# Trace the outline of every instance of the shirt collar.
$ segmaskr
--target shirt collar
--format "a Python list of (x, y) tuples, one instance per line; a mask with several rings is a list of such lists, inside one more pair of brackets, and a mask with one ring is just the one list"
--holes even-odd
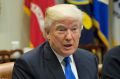
[(64, 57), (60, 55), (55, 51), (52, 49), (54, 53), (57, 57), (60, 63), (62, 63), (62, 62), (64, 58)]
[[(57, 57), (60, 63), (62, 63), (64, 58), (66, 58), (60, 55), (55, 51), (53, 50), (55, 49), (50, 48), (52, 49), (54, 53)], [(70, 55), (70, 62), (74, 61), (73, 60), (73, 55)]]

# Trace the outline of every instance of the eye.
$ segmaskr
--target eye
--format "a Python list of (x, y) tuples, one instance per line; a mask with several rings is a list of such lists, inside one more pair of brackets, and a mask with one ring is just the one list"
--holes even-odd
[(66, 31), (66, 29), (64, 28), (59, 28), (58, 31)]
[(64, 34), (66, 31), (67, 30), (64, 25), (57, 25), (56, 28), (56, 32), (59, 34)]
[(78, 25), (74, 25), (71, 29), (74, 33), (75, 32), (79, 30), (79, 26)]
[(72, 28), (72, 31), (74, 31), (78, 29), (79, 28), (76, 27)]

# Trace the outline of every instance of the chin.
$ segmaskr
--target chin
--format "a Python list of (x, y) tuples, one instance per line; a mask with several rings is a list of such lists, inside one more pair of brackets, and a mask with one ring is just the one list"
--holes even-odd
[(74, 54), (75, 52), (75, 50), (71, 50), (67, 51), (63, 51), (64, 53), (63, 52), (64, 56), (68, 56)]

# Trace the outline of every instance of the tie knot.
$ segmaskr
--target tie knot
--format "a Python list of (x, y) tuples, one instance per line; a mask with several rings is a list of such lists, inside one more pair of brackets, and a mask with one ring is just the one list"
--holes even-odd
[(64, 60), (65, 63), (68, 64), (70, 63), (70, 57), (68, 56), (69, 57), (65, 57)]

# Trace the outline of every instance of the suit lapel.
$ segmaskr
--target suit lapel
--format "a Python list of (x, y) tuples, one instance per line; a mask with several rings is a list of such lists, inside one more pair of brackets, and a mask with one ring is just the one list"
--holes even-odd
[(78, 74), (79, 79), (81, 79), (81, 68), (80, 70), (81, 65), (79, 63), (81, 62), (77, 61), (80, 59), (76, 57), (78, 57), (76, 53), (78, 52), (76, 52), (73, 56), (75, 63)]
[(85, 64), (84, 63), (86, 62), (83, 62), (83, 59), (81, 55), (77, 53), (79, 53), (77, 50), (76, 52), (73, 56), (76, 66), (78, 74), (79, 79), (90, 79), (88, 75), (91, 73), (88, 73), (88, 69), (87, 69)]
[(47, 65), (50, 72), (49, 73), (54, 76), (55, 79), (65, 79), (64, 73), (60, 64), (57, 58), (52, 50), (49, 45), (50, 44), (47, 44), (44, 49), (45, 53), (44, 51), (45, 63)]
[(58, 65), (56, 62), (56, 65), (54, 61), (54, 63), (52, 62), (48, 62), (48, 67), (49, 69), (52, 73), (55, 78), (56, 79), (65, 79), (64, 72), (63, 72), (61, 67), (59, 63)]

